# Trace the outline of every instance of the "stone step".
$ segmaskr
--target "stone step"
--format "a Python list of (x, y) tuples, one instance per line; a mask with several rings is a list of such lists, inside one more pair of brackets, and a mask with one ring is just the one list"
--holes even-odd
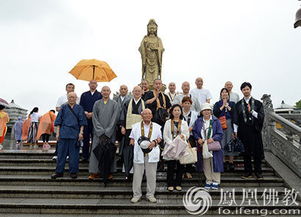
[[(52, 160), (52, 156), (51, 155), (48, 159), (42, 158), (38, 158), (34, 159), (23, 157), (25, 158), (0, 158), (0, 166), (54, 166), (56, 165), (56, 161)], [(243, 161), (242, 159), (238, 159), (234, 161), (235, 166), (238, 167), (243, 167)], [(87, 166), (88, 164), (88, 162), (84, 162), (80, 161), (79, 164), (81, 166)], [(267, 165), (265, 161), (263, 161), (262, 166), (266, 166)], [(65, 163), (68, 164), (68, 161)]]
[[(43, 167), (52, 166), (52, 167), (56, 165), (56, 161), (51, 159), (52, 158), (47, 159), (39, 158), (35, 159), (31, 159), (13, 158), (0, 158), (0, 166), (38, 166)], [(84, 166), (88, 166), (89, 163), (80, 161), (79, 163), (80, 167)], [(66, 162), (66, 166), (68, 163), (68, 159)]]
[[(53, 173), (55, 169), (55, 165), (52, 167), (30, 166), (0, 166), (0, 175), (45, 175)], [(239, 176), (244, 172), (244, 168), (236, 168), (234, 172), (227, 171), (223, 173), (223, 175), (238, 176)], [(274, 171), (272, 168), (268, 167), (263, 167), (262, 169), (263, 171), (263, 175), (274, 175)], [(87, 164), (86, 166), (80, 167), (79, 170), (79, 175), (87, 175), (89, 174)], [(121, 168), (119, 168), (116, 175), (119, 176), (124, 176), (122, 172), (121, 173)], [(68, 166), (65, 167), (65, 172), (68, 173), (69, 169), (68, 170)], [(158, 174), (166, 174), (166, 172), (158, 172)]]
[[(53, 214), (33, 214), (15, 213), (7, 214), (1, 213), (1, 217), (74, 217), (74, 214), (61, 214), (57, 213)], [(113, 214), (76, 214), (76, 217), (116, 217), (120, 217), (121, 215)], [(139, 214), (122, 214), (122, 216), (123, 217), (141, 217), (141, 215)], [(166, 214), (162, 214), (162, 216), (167, 217), (179, 217), (179, 215), (177, 214), (171, 215), (173, 214), (168, 215)], [(154, 217), (158, 216), (158, 214), (152, 215), (145, 215), (144, 213), (143, 217)], [(191, 217), (193, 216), (187, 213), (186, 214), (188, 215), (182, 214), (181, 217)], [(210, 217), (221, 217), (221, 215), (210, 215)], [(235, 215), (235, 217), (246, 217), (244, 216), (239, 216)]]
[[(114, 178), (105, 187), (102, 179), (98, 179), (91, 181), (87, 179), (88, 171), (88, 163), (84, 162), (80, 162), (80, 168), (79, 177), (75, 180), (70, 178), (68, 172), (65, 173), (65, 177), (53, 180), (49, 177), (54, 171), (56, 164), (52, 159), (53, 153), (40, 152), (34, 151), (26, 151), (14, 152), (5, 151), (0, 153), (0, 216), (3, 217), (30, 217), (40, 216), (45, 217), (69, 217), (78, 216), (82, 217), (113, 216), (141, 216), (145, 217), (162, 215), (167, 216), (190, 216), (183, 206), (183, 197), (188, 189), (193, 186), (198, 186), (203, 187), (205, 179), (203, 173), (193, 173), (193, 179), (183, 179), (183, 191), (179, 192), (169, 192), (166, 188), (166, 172), (157, 172), (157, 183), (156, 196), (158, 200), (158, 204), (150, 204), (145, 198), (140, 202), (136, 204), (129, 203), (132, 195), (132, 182), (126, 181), (119, 165), (118, 172), (114, 174)], [(244, 216), (239, 213), (234, 213), (241, 209), (252, 208), (256, 210), (265, 208), (270, 212), (276, 208), (286, 211), (299, 208), (301, 210), (300, 206), (287, 207), (282, 204), (275, 206), (261, 206), (259, 204), (263, 204), (262, 198), (258, 198), (259, 205), (253, 202), (249, 207), (247, 204), (230, 206), (219, 204), (221, 197), (221, 193), (229, 192), (235, 189), (235, 199), (239, 201), (245, 198), (245, 192), (248, 191), (254, 192), (256, 187), (257, 195), (261, 195), (268, 192), (269, 188), (277, 191), (279, 196), (283, 196), (284, 189), (287, 185), (267, 163), (263, 160), (263, 170), (264, 180), (257, 180), (254, 178), (246, 180), (241, 179), (240, 176), (243, 172), (243, 160), (239, 156), (235, 161), (236, 171), (222, 173), (221, 190), (215, 191), (210, 190), (209, 192), (213, 200), (213, 204), (209, 209), (205, 216), (221, 216), (224, 214), (219, 212), (221, 207), (224, 206), (227, 210), (231, 212), (231, 216)], [(146, 185), (145, 180), (142, 184), (143, 193), (145, 194)], [(68, 168), (68, 162), (65, 167)]]
[[(68, 186), (103, 186), (103, 179), (98, 179), (91, 181), (87, 179), (87, 176), (81, 176), (76, 179), (71, 179), (66, 173), (65, 177), (54, 180), (51, 179), (50, 176), (38, 176), (28, 175), (24, 176), (14, 175), (0, 175), (0, 185), (37, 185)], [(270, 186), (279, 187), (284, 186), (283, 179), (276, 176), (265, 176), (263, 180), (257, 180), (254, 178), (246, 180), (236, 177), (222, 176), (221, 185), (223, 187), (272, 187)], [(203, 185), (204, 179), (203, 175), (193, 177), (192, 179), (184, 179), (182, 185), (184, 187), (189, 187), (197, 185)], [(108, 187), (127, 186), (131, 186), (131, 182), (126, 181), (123, 177), (114, 177), (112, 181), (107, 184)], [(166, 177), (157, 177), (157, 185), (164, 187), (166, 184)], [(143, 186), (146, 184), (143, 182)]]
[[(53, 214), (33, 214), (15, 213), (7, 214), (1, 213), (1, 217), (75, 217), (74, 214), (61, 214), (57, 213)], [(121, 215), (113, 214), (76, 214), (76, 217), (120, 217)], [(142, 217), (140, 216), (147, 217), (154, 217), (158, 216), (158, 214), (152, 215), (148, 215), (142, 214), (144, 215), (136, 214), (122, 214), (122, 216), (123, 217)], [(179, 215), (177, 214), (172, 214), (166, 215), (168, 214), (162, 214), (162, 216), (167, 217), (179, 217)], [(191, 217), (193, 216), (187, 213), (185, 214), (180, 215), (180, 217)], [(221, 217), (221, 215), (209, 215), (211, 217)], [(235, 217), (244, 217), (246, 216), (239, 215), (235, 215)], [(208, 215), (204, 215), (207, 216), (209, 216)], [(268, 216), (271, 217), (271, 215)]]
[[(132, 196), (132, 186), (120, 187), (80, 186), (22, 186), (8, 185), (4, 185), (0, 187), (0, 192), (1, 198), (47, 198), (70, 199), (127, 199), (129, 200)], [(214, 199), (220, 199), (222, 193), (235, 191), (235, 199), (240, 200), (245, 196), (248, 191), (252, 192), (256, 191), (258, 196), (262, 196), (271, 190), (275, 190), (279, 196), (284, 195), (285, 187), (277, 187), (269, 188), (265, 187), (251, 188), (246, 188), (240, 187), (234, 188), (224, 187), (219, 190), (209, 190), (210, 195)], [(181, 199), (185, 195), (187, 191), (190, 187), (183, 187), (183, 191), (177, 191), (169, 192), (166, 187), (167, 186), (162, 187), (158, 186), (156, 189), (156, 198), (161, 199)], [(143, 194), (145, 195), (145, 191), (143, 188)]]
[(54, 155), (54, 150), (51, 150), (47, 152), (44, 152), (40, 150), (2, 150), (0, 153), (0, 159), (4, 159), (2, 158), (9, 159), (51, 159)]
[[(136, 204), (132, 204), (130, 200), (104, 199), (57, 199), (45, 198), (41, 199), (33, 198), (5, 198), (0, 200), (0, 213), (22, 213), (45, 214), (52, 214), (56, 213), (63, 214), (74, 214), (75, 217), (78, 214), (106, 214), (108, 215), (117, 213), (121, 215), (127, 214), (144, 215), (144, 214), (155, 215), (169, 214), (188, 215), (183, 205), (182, 199), (166, 200), (168, 199), (158, 199), (158, 202), (154, 204), (150, 203), (143, 198), (142, 201)], [(270, 205), (266, 206), (258, 206), (265, 202), (261, 200), (258, 200), (258, 204), (252, 201), (250, 205), (245, 204), (225, 207), (232, 212), (239, 211), (239, 208), (246, 209), (258, 209), (258, 207), (265, 209), (271, 212), (276, 209), (286, 210), (288, 211), (292, 209), (300, 209), (300, 206), (295, 205), (291, 206), (286, 206), (281, 203), (274, 206)], [(212, 205), (206, 214), (219, 214), (220, 206), (220, 200), (212, 200)]]
[[(1, 217), (74, 217), (74, 214), (61, 214), (57, 213), (53, 214), (31, 214), (17, 213), (13, 213), (7, 214), (1, 213)], [(168, 214), (170, 215), (164, 214), (147, 215), (133, 214), (122, 214), (122, 216), (123, 217), (142, 217), (140, 216), (147, 217), (163, 216), (166, 217), (179, 217), (179, 215), (177, 214)], [(107, 214), (76, 214), (76, 217), (104, 217), (102, 216), (109, 217), (120, 217), (121, 215)], [(216, 214), (217, 215), (212, 214), (208, 214), (206, 213), (207, 214), (202, 216), (219, 217), (223, 216), (222, 215)], [(192, 217), (192, 215), (187, 213), (185, 214), (181, 214), (180, 217)], [(278, 217), (281, 215), (266, 215), (269, 217)], [(235, 215), (235, 217), (246, 217), (246, 215), (240, 215)], [(292, 216), (296, 216), (298, 215), (294, 215)], [(247, 215), (247, 216), (251, 216), (249, 215)], [(231, 215), (226, 215), (229, 216)]]
[[(51, 160), (51, 159), (54, 155), (54, 150), (50, 150), (46, 152), (45, 152), (41, 150), (1, 150), (0, 153), (0, 162), (2, 162), (2, 160), (9, 159), (22, 159), (26, 160), (33, 159), (40, 159)], [(235, 158), (235, 162), (238, 162), (243, 163), (243, 158), (242, 156), (238, 156), (236, 157)], [(267, 162), (264, 159), (262, 162), (263, 164)]]
[[(57, 213), (53, 214), (33, 214), (15, 213), (7, 214), (1, 213), (1, 217), (74, 217), (74, 214), (61, 214)], [(122, 216), (123, 217), (142, 217), (140, 216), (147, 217), (163, 216), (166, 217), (192, 217), (192, 215), (187, 213), (185, 214), (180, 214), (182, 215), (174, 214), (158, 214), (150, 215), (142, 214), (144, 215), (136, 214), (122, 214)], [(113, 214), (76, 214), (76, 217), (120, 217), (121, 215)], [(211, 214), (207, 214), (203, 216), (217, 217), (221, 217), (223, 215), (215, 214), (217, 215)], [(278, 217), (281, 215), (268, 215), (268, 217)], [(235, 217), (246, 217), (246, 215), (235, 215)], [(231, 215), (226, 215), (229, 216)], [(296, 216), (298, 215), (293, 215)]]

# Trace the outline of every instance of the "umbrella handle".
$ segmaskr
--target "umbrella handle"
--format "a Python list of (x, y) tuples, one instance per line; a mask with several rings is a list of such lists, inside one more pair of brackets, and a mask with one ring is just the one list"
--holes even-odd
[(92, 80), (95, 80), (95, 65), (93, 65), (93, 75)]

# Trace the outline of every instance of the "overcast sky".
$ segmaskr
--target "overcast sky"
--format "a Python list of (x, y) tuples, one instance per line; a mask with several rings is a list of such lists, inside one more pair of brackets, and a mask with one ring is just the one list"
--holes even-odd
[[(218, 98), (219, 92), (228, 79), (234, 83), (234, 91), (240, 93), (239, 86), (244, 80), (253, 83), (253, 96), (259, 99), (265, 93), (271, 94), (274, 106), (278, 107), (282, 100), (292, 105), (301, 98), (301, 60), (301, 28), (293, 29), (296, 10), (300, 7), (300, 2), (293, 0), (190, 0), (181, 1), (155, 0), (150, 1), (138, 0), (117, 1), (111, 0), (0, 0), (0, 45), (1, 87), (0, 97), (8, 101), (14, 99), (16, 103), (29, 110), (35, 106), (39, 106), (41, 114), (54, 108), (58, 97), (65, 93), (65, 84), (71, 82), (75, 84), (78, 95), (89, 89), (86, 81), (78, 81), (68, 73), (79, 60), (94, 58), (108, 62), (118, 77), (108, 84), (115, 92), (121, 84), (127, 84), (130, 89), (141, 80), (141, 59), (138, 48), (142, 39), (146, 33), (146, 26), (150, 18), (154, 18), (158, 25), (158, 36), (162, 39), (164, 48), (162, 74), (164, 84), (174, 80), (179, 91), (182, 82), (187, 79), (193, 88), (195, 77), (204, 77), (204, 87), (211, 91), (214, 103)], [(106, 83), (100, 83), (100, 87)]]

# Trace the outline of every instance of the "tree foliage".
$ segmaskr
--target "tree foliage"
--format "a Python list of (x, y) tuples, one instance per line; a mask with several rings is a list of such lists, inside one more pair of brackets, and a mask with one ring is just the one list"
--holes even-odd
[(297, 103), (296, 101), (296, 105), (295, 105), (297, 109), (301, 109), (301, 101), (300, 99)]

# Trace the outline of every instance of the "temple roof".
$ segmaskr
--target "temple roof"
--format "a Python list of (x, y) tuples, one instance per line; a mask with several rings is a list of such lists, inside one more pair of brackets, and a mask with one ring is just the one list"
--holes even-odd
[(13, 99), (10, 104), (9, 102), (9, 107), (10, 109), (14, 109), (14, 108), (22, 110), (27, 111), (27, 110), (16, 104), (15, 103)]
[(1, 98), (0, 99), (0, 105), (3, 105), (9, 107), (9, 105), (7, 101)]

